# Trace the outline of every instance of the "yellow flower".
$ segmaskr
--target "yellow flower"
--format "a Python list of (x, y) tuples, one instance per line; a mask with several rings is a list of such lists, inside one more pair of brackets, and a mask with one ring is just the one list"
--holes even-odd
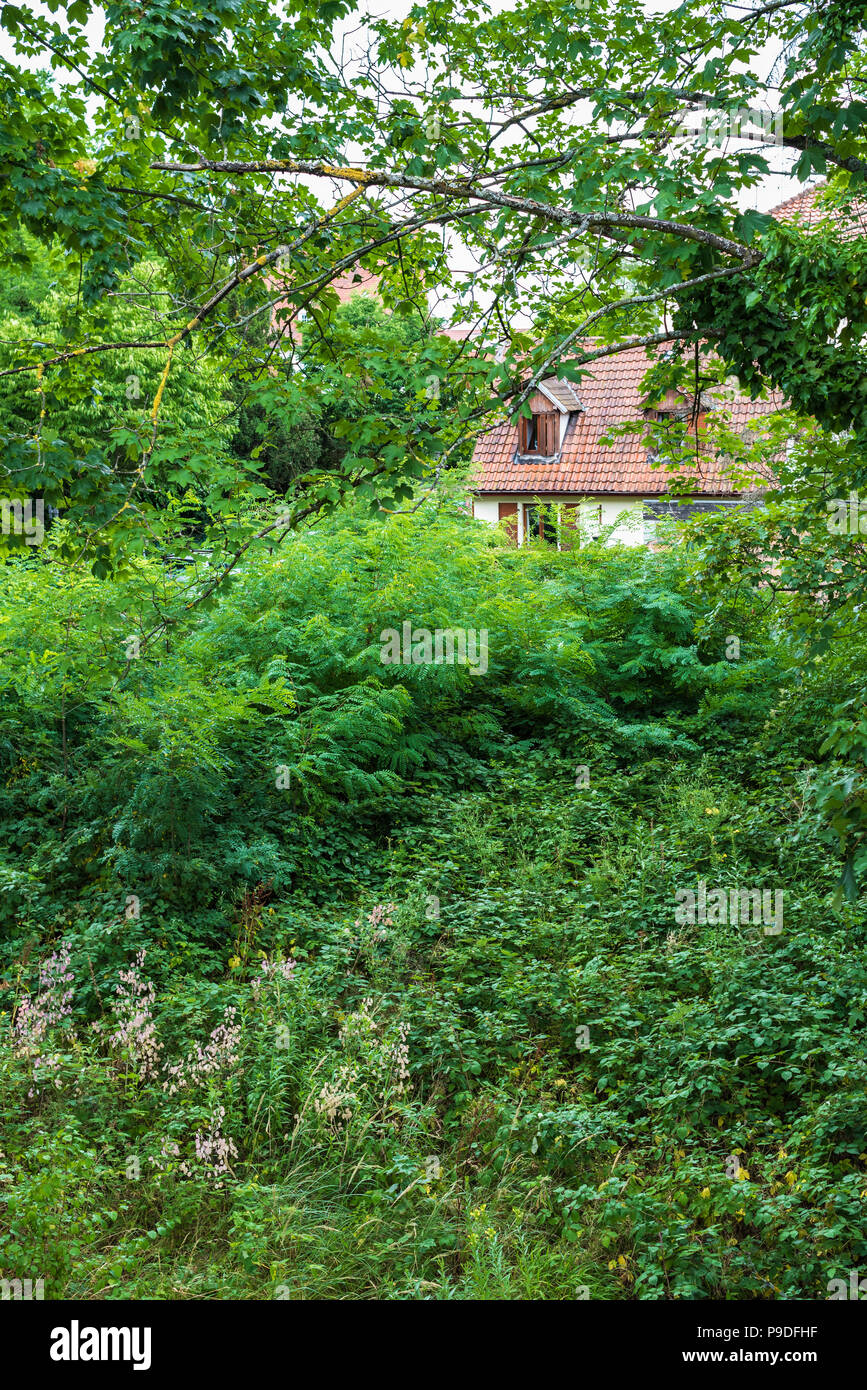
[(702, 1198), (710, 1198), (711, 1192), (709, 1187), (705, 1187), (700, 1194)]
[(230, 958), (228, 963), (230, 969), (236, 969), (240, 967), (241, 963), (240, 958), (236, 955)]
[(796, 1179), (796, 1175), (793, 1171), (788, 1171), (785, 1176), (785, 1180), (788, 1185), (791, 1186), (795, 1183)]
[(705, 814), (710, 815), (719, 814), (719, 808), (713, 807), (709, 808), (705, 808)]

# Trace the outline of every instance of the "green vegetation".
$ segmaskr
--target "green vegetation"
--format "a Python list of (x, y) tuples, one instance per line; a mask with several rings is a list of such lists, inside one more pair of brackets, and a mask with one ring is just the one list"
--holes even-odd
[[(94, 578), (61, 585), (41, 558), (10, 565), (2, 660), (3, 979), (0, 1264), (8, 1275), (42, 1274), (48, 1297), (562, 1299), (826, 1298), (827, 1282), (865, 1261), (866, 1143), (863, 1100), (867, 998), (863, 908), (828, 906), (840, 871), (808, 795), (819, 753), (815, 711), (864, 673), (829, 654), (806, 669), (767, 624), (760, 595), (740, 594), (741, 661), (724, 659), (728, 622), (698, 590), (694, 546), (660, 552), (516, 550), (448, 507), (382, 521), (349, 512), (249, 561), (188, 630), (144, 651), (122, 687), (123, 643), (149, 585), (145, 564), (112, 594)], [(703, 879), (714, 885), (783, 889), (786, 925), (778, 936), (743, 925), (677, 925), (674, 893)], [(381, 664), (379, 634), (409, 613), (417, 627), (487, 629), (490, 667)]]
[[(867, 879), (867, 647), (862, 636), (867, 553), (867, 84), (864, 4), (827, 0), (649, 8), (643, 0), (421, 1), (371, 19), (350, 0), (74, 0), (0, 5), (0, 787), (0, 1281), (44, 1281), (46, 1298), (820, 1300), (867, 1263), (865, 883)], [(516, 422), (547, 375), (582, 384), (601, 357), (645, 345), (647, 404), (675, 387), (692, 406), (676, 420), (611, 426), (643, 432), (677, 497), (696, 484), (701, 436), (726, 456), (744, 490), (772, 477), (766, 505), (665, 528), (653, 553), (595, 543), (524, 547), (468, 516), (465, 465), (479, 436), (504, 417)], [(808, 228), (757, 210), (778, 167), (814, 190), (823, 221)], [(731, 376), (780, 407), (753, 432), (702, 399)], [(469, 662), (435, 661), (437, 635), (459, 631)], [(407, 630), (423, 661), (390, 663)], [(740, 138), (756, 111), (773, 142)], [(337, 292), (366, 276), (378, 300)]]

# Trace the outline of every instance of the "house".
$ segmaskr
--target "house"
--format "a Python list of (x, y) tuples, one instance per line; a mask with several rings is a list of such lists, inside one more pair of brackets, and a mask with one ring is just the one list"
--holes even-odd
[[(640, 384), (650, 364), (644, 347), (597, 358), (577, 385), (553, 376), (542, 379), (529, 400), (530, 416), (512, 424), (501, 420), (477, 439), (469, 476), (472, 516), (493, 524), (505, 522), (519, 545), (532, 537), (560, 542), (565, 526), (591, 536), (607, 531), (609, 543), (652, 544), (659, 518), (752, 504), (775, 481), (769, 469), (761, 470), (750, 481), (735, 473), (727, 459), (709, 446), (703, 428), (711, 412), (725, 409), (731, 428), (742, 433), (784, 402), (778, 395), (754, 402), (740, 392), (734, 379), (698, 398), (669, 392), (663, 400), (644, 399)], [(845, 236), (863, 235), (867, 229), (867, 206), (858, 203), (848, 218), (823, 207), (822, 184), (803, 190), (771, 211), (781, 222), (795, 221), (808, 231), (825, 219), (842, 221)], [(652, 425), (687, 419), (696, 442), (695, 466), (679, 470), (679, 478), (689, 479), (689, 493), (656, 458)], [(341, 304), (358, 292), (378, 298), (379, 277), (360, 266), (330, 282)], [(458, 341), (472, 335), (471, 328), (440, 329), (442, 334)], [(296, 345), (301, 335), (293, 323), (287, 329), (289, 340)], [(628, 425), (648, 425), (648, 430), (623, 431)]]
[[(657, 521), (665, 515), (683, 517), (699, 511), (751, 504), (756, 490), (772, 485), (770, 474), (757, 475), (749, 492), (742, 477), (730, 476), (726, 461), (702, 441), (708, 412), (724, 407), (735, 431), (781, 405), (780, 398), (751, 402), (730, 383), (719, 392), (702, 392), (698, 401), (669, 391), (661, 401), (644, 399), (639, 386), (650, 364), (643, 346), (595, 360), (590, 374), (575, 385), (552, 376), (542, 380), (528, 402), (531, 414), (514, 424), (501, 421), (477, 440), (469, 477), (473, 517), (492, 523), (507, 522), (518, 544), (532, 538), (557, 540), (559, 527), (574, 526), (591, 537), (612, 526), (609, 543), (644, 544), (653, 540)], [(654, 467), (655, 454), (647, 439), (655, 424), (689, 420), (688, 432), (698, 431), (697, 463), (680, 469), (677, 476), (690, 479), (689, 499), (681, 501), (670, 472), (663, 466)], [(617, 434), (617, 428), (634, 423), (646, 424), (647, 430)]]
[[(528, 402), (532, 415), (513, 424), (501, 421), (477, 440), (469, 476), (473, 516), (490, 523), (506, 522), (519, 545), (532, 537), (556, 541), (564, 526), (580, 526), (581, 532), (592, 536), (612, 526), (609, 542), (635, 545), (653, 542), (658, 518), (746, 505), (774, 482), (768, 470), (745, 492), (743, 479), (730, 476), (725, 458), (699, 444), (696, 468), (681, 473), (692, 480), (688, 499), (679, 500), (676, 484), (664, 467), (656, 467), (648, 431), (619, 434), (615, 431), (627, 424), (697, 416), (694, 425), (700, 438), (709, 412), (725, 407), (737, 432), (784, 404), (778, 395), (756, 402), (741, 394), (732, 378), (725, 391), (702, 395), (697, 411), (692, 401), (669, 394), (662, 402), (643, 399), (639, 385), (651, 362), (642, 346), (593, 361), (589, 374), (576, 386), (552, 376), (542, 380)], [(867, 233), (867, 206), (857, 203), (848, 219), (822, 206), (821, 184), (804, 190), (771, 211), (781, 221), (795, 221), (808, 232), (824, 219), (836, 220), (848, 237)]]
[[(557, 541), (557, 526), (573, 524), (592, 535), (617, 523), (610, 540), (632, 545), (652, 542), (658, 517), (741, 504), (746, 500), (719, 460), (701, 447), (694, 494), (683, 504), (668, 494), (671, 478), (664, 468), (653, 468), (652, 452), (637, 433), (626, 434), (605, 444), (606, 432), (631, 422), (677, 420), (693, 409), (693, 398), (678, 398), (671, 392), (663, 401), (641, 402), (639, 385), (650, 363), (643, 348), (635, 348), (595, 361), (591, 375), (575, 385), (552, 376), (543, 380), (529, 401), (532, 415), (513, 426), (501, 421), (477, 440), (470, 479), (473, 516), (494, 523), (507, 520), (519, 545), (532, 535)], [(361, 268), (330, 282), (342, 305), (358, 292), (378, 299), (379, 277)], [(735, 427), (773, 408), (773, 402), (752, 402), (729, 389), (724, 394)], [(708, 413), (718, 402), (704, 393), (699, 403), (698, 434)], [(472, 334), (469, 328), (440, 329), (442, 335), (460, 341)], [(287, 332), (295, 344), (301, 336), (293, 323)], [(770, 478), (756, 480), (767, 485)]]

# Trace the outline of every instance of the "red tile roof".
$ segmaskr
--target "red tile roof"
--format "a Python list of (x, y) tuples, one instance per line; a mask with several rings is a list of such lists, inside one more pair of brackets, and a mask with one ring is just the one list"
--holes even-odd
[(816, 195), (825, 184), (817, 184), (803, 189), (785, 201), (769, 210), (769, 215), (779, 220), (788, 221), (796, 217), (812, 222), (817, 219)]
[[(576, 389), (584, 409), (571, 415), (559, 456), (554, 461), (536, 462), (517, 456), (518, 426), (502, 423), (479, 438), (474, 453), (469, 485), (475, 493), (486, 493), (660, 495), (675, 485), (671, 474), (663, 467), (653, 469), (640, 433), (624, 434), (606, 445), (602, 438), (615, 426), (644, 419), (639, 385), (650, 364), (645, 348), (639, 346), (593, 362), (591, 376), (584, 377)], [(724, 464), (709, 454), (702, 457), (699, 470), (683, 470), (683, 475), (697, 479), (699, 495), (730, 496), (743, 489), (727, 477)], [(714, 403), (729, 410), (733, 427), (741, 430), (748, 422), (782, 406), (781, 396), (756, 402), (726, 392), (726, 398), (716, 398)], [(566, 382), (558, 384), (572, 390)]]
[[(469, 482), (474, 492), (485, 493), (659, 495), (675, 483), (665, 468), (653, 469), (639, 433), (616, 437), (609, 446), (601, 442), (610, 428), (643, 418), (639, 384), (650, 362), (644, 348), (634, 348), (594, 362), (591, 375), (575, 387), (584, 410), (572, 415), (559, 457), (553, 461), (531, 462), (517, 456), (518, 428), (503, 422), (477, 440)], [(842, 222), (840, 211), (824, 207), (821, 195), (827, 184), (822, 182), (805, 189), (771, 210), (771, 215), (784, 222), (799, 222), (806, 230), (826, 220)], [(734, 429), (743, 430), (748, 423), (782, 406), (782, 397), (776, 392), (765, 401), (754, 401), (735, 393), (726, 403)], [(699, 472), (694, 472), (703, 494), (716, 496), (733, 495), (737, 489), (726, 476), (724, 463), (708, 454), (702, 460)], [(854, 202), (849, 218), (843, 223), (843, 234), (849, 238), (867, 234), (867, 202)], [(558, 386), (572, 393), (570, 385), (550, 379), (544, 383), (556, 396)]]
[(770, 210), (770, 215), (781, 221), (801, 224), (801, 230), (806, 231), (823, 222), (836, 222), (841, 234), (845, 239), (850, 240), (857, 236), (867, 235), (867, 203), (859, 199), (852, 202), (849, 213), (844, 217), (841, 209), (826, 206), (822, 197), (828, 185), (823, 181), (802, 191)]
[[(359, 266), (343, 274), (337, 276), (329, 283), (329, 287), (336, 292), (340, 305), (346, 304), (355, 293), (361, 293), (378, 299), (379, 276)], [(294, 344), (301, 343), (301, 332), (297, 320), (292, 319), (287, 323), (281, 319), (280, 312), (291, 307), (288, 299), (274, 304), (271, 311), (271, 327), (276, 336), (284, 335)], [(271, 288), (280, 287), (281, 281), (272, 275), (268, 282)]]

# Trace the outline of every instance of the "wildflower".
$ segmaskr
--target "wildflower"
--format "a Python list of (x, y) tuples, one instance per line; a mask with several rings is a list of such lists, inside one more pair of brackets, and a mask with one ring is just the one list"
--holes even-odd
[(164, 1070), (168, 1079), (163, 1083), (163, 1090), (172, 1095), (181, 1089), (200, 1084), (221, 1071), (230, 1069), (238, 1064), (241, 1024), (234, 1021), (238, 1010), (233, 1006), (228, 1006), (224, 1012), (223, 1022), (211, 1032), (209, 1042), (203, 1047), (199, 1044), (176, 1064), (168, 1065)]
[[(225, 1174), (231, 1171), (230, 1159), (237, 1158), (237, 1149), (233, 1141), (222, 1133), (222, 1125), (225, 1118), (225, 1107), (217, 1106), (211, 1115), (207, 1129), (196, 1132), (195, 1139), (196, 1159), (202, 1164), (209, 1175), (219, 1179)], [(190, 1165), (184, 1165), (188, 1172)], [(218, 1180), (217, 1186), (223, 1186)]]
[(392, 1050), (392, 1058), (394, 1062), (397, 1076), (397, 1089), (400, 1094), (406, 1089), (409, 1077), (409, 1051), (407, 1037), (409, 1029), (407, 1024), (401, 1023), (398, 1027), (398, 1041)]
[(366, 918), (366, 924), (361, 917), (354, 922), (354, 926), (362, 935), (369, 931), (371, 941), (385, 939), (386, 933), (385, 928), (394, 924), (391, 914), (396, 910), (395, 903), (376, 904)]
[(120, 972), (115, 992), (117, 996), (112, 1008), (115, 1030), (109, 1038), (110, 1045), (123, 1051), (138, 1070), (141, 1080), (157, 1077), (161, 1045), (156, 1036), (156, 1026), (153, 1016), (155, 993), (153, 983), (140, 977), (146, 952), (143, 947), (136, 956), (133, 964), (128, 970)]
[(264, 956), (260, 964), (260, 975), (253, 980), (252, 987), (254, 995), (258, 994), (263, 982), (275, 981), (281, 979), (288, 983), (292, 982), (297, 963), (293, 958), (285, 959), (278, 957), (274, 961), (270, 961)]
[(49, 1050), (49, 1039), (72, 1013), (74, 975), (70, 968), (70, 950), (65, 944), (40, 965), (38, 991), (36, 995), (24, 998), (14, 1014), (13, 1043), (15, 1055), (27, 1058), (32, 1064), (35, 1085), (28, 1094), (31, 1098), (35, 1093), (35, 1087), (43, 1079), (60, 1085), (56, 1074), (61, 1062), (61, 1053)]
[(340, 1067), (333, 1083), (326, 1082), (321, 1089), (318, 1097), (314, 1102), (314, 1111), (335, 1129), (352, 1119), (353, 1110), (349, 1102), (355, 1102), (356, 1098), (352, 1090), (353, 1074), (350, 1067)]

